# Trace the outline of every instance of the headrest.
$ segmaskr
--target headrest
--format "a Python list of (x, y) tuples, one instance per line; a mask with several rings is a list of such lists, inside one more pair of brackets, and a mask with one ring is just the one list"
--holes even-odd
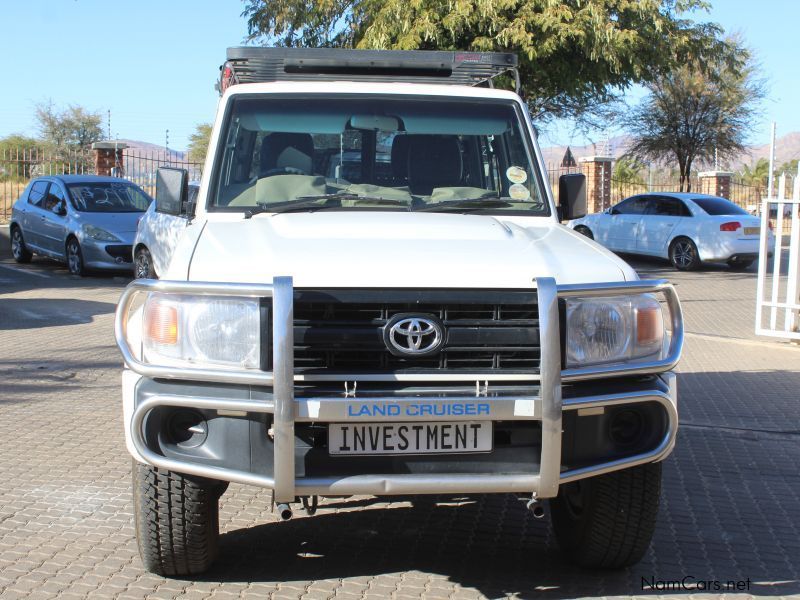
[(273, 169), (288, 167), (297, 169), (311, 175), (314, 150), (312, 135), (305, 133), (297, 133), (275, 132), (264, 137), (261, 148), (260, 157), (260, 171), (262, 175)]
[(450, 187), (460, 185), (462, 181), (463, 168), (461, 151), (458, 139), (454, 136), (434, 135), (407, 135), (409, 148), (408, 173), (408, 179), (411, 192), (417, 194), (430, 194), (433, 189), (439, 187)]

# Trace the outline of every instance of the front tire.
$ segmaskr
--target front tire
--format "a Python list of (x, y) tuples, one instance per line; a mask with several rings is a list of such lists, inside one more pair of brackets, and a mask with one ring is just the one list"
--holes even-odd
[(31, 262), (32, 254), (25, 244), (21, 229), (15, 225), (11, 231), (11, 250), (14, 260), (18, 263), (26, 263)]
[(203, 573), (211, 567), (218, 553), (219, 523), (218, 511), (220, 486), (202, 485), (183, 475), (133, 461), (133, 487), (136, 535), (141, 559), (147, 571), (164, 576), (188, 576)]
[(675, 268), (679, 270), (689, 271), (697, 269), (700, 264), (699, 252), (694, 242), (688, 238), (678, 238), (670, 245), (669, 254), (670, 261)]
[(82, 253), (79, 242), (76, 238), (71, 238), (67, 241), (66, 248), (67, 265), (70, 273), (77, 276), (83, 276), (85, 273), (85, 268)]
[(136, 252), (134, 258), (134, 277), (137, 279), (158, 279), (153, 263), (152, 255), (146, 247), (140, 247)]
[(561, 487), (558, 496), (550, 502), (552, 524), (560, 547), (567, 559), (583, 567), (594, 568), (619, 569), (636, 564), (643, 556), (649, 546), (654, 533), (660, 498), (662, 469), (660, 463), (651, 463), (566, 484)]
[(588, 238), (593, 240), (594, 238), (593, 234), (590, 229), (584, 226), (579, 226), (575, 228), (575, 231), (587, 237)]

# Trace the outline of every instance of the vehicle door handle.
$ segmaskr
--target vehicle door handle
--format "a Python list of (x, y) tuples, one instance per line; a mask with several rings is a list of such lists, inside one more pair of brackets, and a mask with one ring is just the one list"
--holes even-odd
[(42, 222), (46, 221), (46, 217), (44, 215), (40, 215), (40, 218)]

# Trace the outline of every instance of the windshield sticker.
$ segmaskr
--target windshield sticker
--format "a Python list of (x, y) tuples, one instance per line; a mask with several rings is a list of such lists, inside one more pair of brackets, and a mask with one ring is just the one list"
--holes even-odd
[(512, 199), (520, 201), (524, 201), (530, 199), (530, 192), (527, 187), (518, 183), (514, 183), (509, 189), (509, 195)]
[(528, 177), (526, 171), (522, 167), (516, 166), (510, 166), (506, 171), (506, 176), (508, 180), (514, 184), (521, 184), (526, 182)]

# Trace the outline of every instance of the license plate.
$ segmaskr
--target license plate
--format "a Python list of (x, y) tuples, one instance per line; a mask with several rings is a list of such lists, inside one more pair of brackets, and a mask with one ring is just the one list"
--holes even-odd
[(331, 423), (328, 428), (328, 446), (330, 455), (375, 455), (398, 454), (430, 454), (487, 452), (492, 450), (492, 425), (490, 421), (459, 421), (451, 422), (342, 423)]
[(744, 230), (744, 234), (747, 235), (760, 235), (760, 228), (758, 227), (745, 227)]

